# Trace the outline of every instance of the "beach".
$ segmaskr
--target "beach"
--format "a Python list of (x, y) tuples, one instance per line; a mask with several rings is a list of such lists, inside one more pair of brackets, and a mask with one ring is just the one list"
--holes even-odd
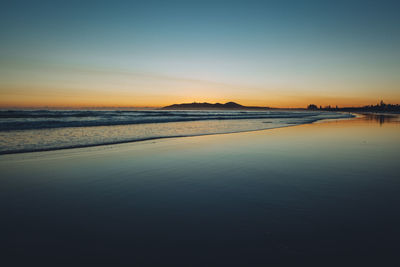
[(3, 260), (10, 262), (9, 266), (18, 266), (30, 263), (58, 266), (98, 265), (113, 266), (222, 266), (282, 266), (288, 262), (312, 261), (324, 266), (334, 262), (346, 266), (350, 263), (379, 263), (383, 266), (394, 266), (398, 248), (400, 215), (397, 206), (400, 201), (400, 181), (398, 175), (400, 143), (400, 123), (398, 118), (368, 117), (325, 121), (295, 126), (240, 133), (162, 139), (131, 143), (30, 153), (0, 155), (0, 211), (2, 215), (0, 232)]

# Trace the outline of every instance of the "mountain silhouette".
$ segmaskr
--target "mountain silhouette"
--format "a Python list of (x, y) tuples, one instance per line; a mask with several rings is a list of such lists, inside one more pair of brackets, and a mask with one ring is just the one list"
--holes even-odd
[(245, 106), (239, 104), (234, 102), (228, 102), (224, 104), (219, 103), (215, 103), (215, 104), (205, 102), (201, 103), (193, 102), (194, 103), (189, 103), (175, 104), (164, 107), (161, 109), (174, 110), (180, 110), (197, 109), (195, 110), (202, 109), (226, 109), (230, 110), (234, 109), (235, 110), (239, 109), (248, 110), (261, 110), (270, 109), (267, 107)]

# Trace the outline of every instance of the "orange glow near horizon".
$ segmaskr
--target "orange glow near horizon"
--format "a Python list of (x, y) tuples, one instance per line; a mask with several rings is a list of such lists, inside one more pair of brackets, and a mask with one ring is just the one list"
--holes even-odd
[[(282, 108), (304, 108), (311, 103), (320, 106), (361, 106), (375, 104), (382, 100), (387, 103), (395, 104), (400, 103), (400, 97), (399, 82), (397, 78), (373, 77), (356, 78), (351, 76), (344, 79), (338, 77), (315, 73), (300, 76), (285, 69), (270, 75), (267, 71), (256, 75), (241, 73), (223, 69), (211, 73), (205, 68), (182, 74), (182, 66), (172, 69), (170, 73), (161, 71), (147, 72), (130, 69), (123, 69), (100, 66), (81, 66), (47, 62), (29, 61), (14, 62), (10, 61), (0, 65), (1, 78), (0, 83), (0, 108), (51, 108), (120, 107), (155, 108), (173, 104), (198, 102), (221, 103), (232, 101), (247, 106), (260, 106)], [(188, 62), (189, 66), (194, 63)]]
[[(0, 81), (0, 108), (108, 108), (128, 107), (135, 108), (157, 108), (173, 104), (199, 102), (224, 103), (232, 101), (247, 106), (258, 106), (280, 108), (304, 108), (311, 103), (321, 107), (329, 105), (343, 107), (373, 105), (382, 100), (387, 103), (395, 104), (400, 103), (400, 93), (395, 82), (380, 82), (370, 83), (366, 86), (353, 82), (344, 83), (335, 81), (327, 82), (309, 78), (305, 80), (294, 81), (289, 79), (259, 81), (247, 84), (243, 81), (235, 81), (235, 77), (231, 77), (231, 83), (170, 76), (160, 74), (96, 69), (79, 69), (62, 66), (43, 65), (33, 66), (19, 65)], [(383, 85), (385, 90), (379, 90)]]
[[(267, 96), (256, 99), (248, 99), (237, 97), (195, 97), (167, 96), (125, 95), (123, 94), (119, 95), (96, 93), (92, 95), (87, 95), (83, 94), (78, 96), (68, 95), (63, 96), (45, 95), (20, 95), (16, 97), (12, 95), (3, 95), (0, 101), (0, 108), (81, 108), (89, 107), (98, 108), (116, 108), (120, 107), (129, 108), (157, 108), (173, 104), (199, 102), (218, 103), (224, 103), (232, 101), (247, 106), (261, 106), (277, 108), (304, 108), (311, 104), (324, 107), (329, 105), (343, 107), (374, 105), (378, 103), (381, 99), (365, 98), (356, 98), (304, 96), (291, 97), (287, 96)], [(396, 104), (400, 102), (398, 99), (383, 99), (385, 103)]]

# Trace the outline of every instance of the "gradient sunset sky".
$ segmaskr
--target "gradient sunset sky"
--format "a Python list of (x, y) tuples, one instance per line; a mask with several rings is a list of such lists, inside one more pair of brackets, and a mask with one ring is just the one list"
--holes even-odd
[(345, 106), (375, 104), (381, 99), (389, 103), (400, 103), (400, 1), (198, 1), (2, 1), (0, 23), (0, 107), (24, 107), (159, 106), (184, 102), (218, 102), (235, 101), (245, 105), (281, 107), (304, 107), (308, 104)]

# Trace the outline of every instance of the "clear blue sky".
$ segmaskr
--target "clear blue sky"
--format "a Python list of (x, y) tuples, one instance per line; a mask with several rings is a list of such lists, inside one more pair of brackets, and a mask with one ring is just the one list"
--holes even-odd
[(227, 101), (232, 100), (247, 104), (278, 106), (302, 106), (308, 103), (339, 105), (362, 104), (371, 104), (383, 99), (389, 102), (400, 102), (400, 5), (398, 1), (164, 1), (7, 1), (2, 4), (0, 20), (0, 106), (49, 105), (113, 105), (154, 106), (186, 101)]

